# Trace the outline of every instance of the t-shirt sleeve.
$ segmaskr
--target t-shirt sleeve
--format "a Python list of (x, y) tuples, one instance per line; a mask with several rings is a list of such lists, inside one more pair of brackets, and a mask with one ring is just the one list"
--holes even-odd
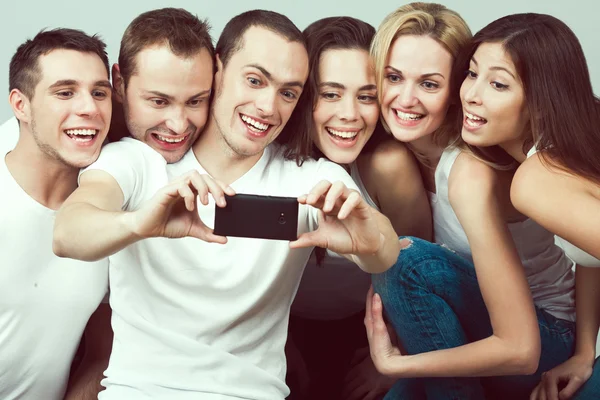
[(124, 201), (122, 207), (125, 210), (129, 209), (133, 204), (137, 204), (138, 199), (142, 195), (141, 190), (144, 184), (145, 173), (151, 165), (158, 163), (167, 164), (162, 156), (145, 144), (134, 139), (126, 138), (118, 142), (110, 143), (104, 146), (98, 159), (92, 164), (80, 172), (80, 176), (86, 172), (92, 170), (101, 170), (106, 172), (112, 176), (117, 182), (123, 193)]

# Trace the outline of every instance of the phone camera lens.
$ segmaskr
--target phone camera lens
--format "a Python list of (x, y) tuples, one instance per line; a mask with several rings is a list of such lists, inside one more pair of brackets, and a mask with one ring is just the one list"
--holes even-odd
[(282, 225), (286, 223), (286, 221), (284, 213), (281, 213), (279, 218), (278, 219), (279, 224), (281, 224)]

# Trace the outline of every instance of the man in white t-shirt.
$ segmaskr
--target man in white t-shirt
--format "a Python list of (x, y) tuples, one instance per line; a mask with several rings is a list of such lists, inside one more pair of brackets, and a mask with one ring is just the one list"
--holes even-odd
[[(216, 48), (215, 98), (204, 132), (179, 162), (170, 163), (146, 140), (127, 139), (105, 146), (98, 161), (80, 175), (80, 185), (58, 214), (55, 229), (55, 252), (88, 261), (110, 255), (111, 299), (115, 340), (100, 399), (282, 399), (290, 393), (285, 383), (285, 346), (289, 309), (307, 259), (316, 244), (347, 256), (368, 272), (383, 272), (395, 262), (400, 246), (389, 221), (364, 203), (348, 173), (334, 163), (304, 159), (311, 139), (295, 136), (293, 129), (282, 132), (300, 96), (308, 73), (308, 59), (302, 34), (287, 17), (274, 12), (255, 10), (234, 17), (225, 27)], [(236, 193), (299, 197), (298, 240), (292, 242), (216, 236), (212, 231), (215, 203), (224, 207), (224, 193)], [(176, 143), (185, 137), (175, 130), (161, 134), (166, 141)]]
[[(103, 42), (80, 31), (69, 29), (57, 29), (41, 32), (21, 45), (11, 59), (9, 83), (9, 102), (18, 121), (4, 123), (0, 137), (0, 186), (2, 190), (0, 213), (0, 373), (0, 398), (4, 400), (21, 399), (30, 400), (95, 399), (100, 388), (99, 383), (107, 364), (112, 338), (108, 305), (99, 306), (108, 289), (108, 260), (90, 263), (56, 257), (52, 250), (52, 236), (56, 211), (76, 187), (79, 170), (96, 160), (108, 131), (111, 117), (111, 91), (108, 60)], [(83, 358), (69, 379), (72, 362), (83, 333), (85, 344)]]

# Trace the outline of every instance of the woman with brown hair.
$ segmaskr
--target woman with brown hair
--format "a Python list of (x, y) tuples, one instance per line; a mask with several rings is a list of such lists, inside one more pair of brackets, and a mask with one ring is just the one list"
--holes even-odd
[[(520, 164), (512, 182), (511, 199), (519, 210), (549, 230), (589, 252), (591, 256), (567, 242), (565, 248), (578, 265), (576, 273), (577, 335), (574, 355), (565, 363), (544, 374), (543, 380), (531, 396), (535, 399), (558, 398), (559, 386), (566, 385), (560, 392), (560, 399), (569, 398), (591, 377), (600, 319), (600, 269), (588, 267), (600, 266), (600, 237), (600, 104), (593, 92), (583, 51), (574, 33), (563, 22), (552, 16), (537, 14), (515, 14), (496, 20), (475, 35), (471, 48), (466, 51), (462, 64), (468, 72), (461, 89), (464, 119), (462, 137), (474, 153), (488, 162)], [(598, 398), (600, 391), (600, 375), (591, 380), (578, 394), (578, 398)]]
[[(371, 25), (352, 17), (332, 17), (315, 21), (304, 30), (309, 56), (310, 72), (306, 86), (288, 126), (297, 136), (303, 129), (311, 140), (312, 155), (316, 158), (325, 157), (347, 169), (369, 204), (380, 211), (390, 219), (395, 230), (400, 233), (430, 239), (432, 231), (429, 205), (415, 161), (405, 146), (387, 137), (379, 123), (379, 108), (374, 72), (369, 49), (375, 30)], [(317, 249), (307, 264), (298, 292), (292, 307), (290, 322), (290, 337), (303, 355), (310, 379), (308, 393), (300, 393), (292, 386), (292, 393), (300, 398), (357, 400), (370, 399), (386, 393), (394, 382), (376, 371), (370, 358), (363, 322), (364, 318), (365, 298), (371, 282), (371, 276), (357, 268), (348, 260), (334, 253)], [(290, 369), (295, 369), (294, 359), (290, 356)]]
[[(408, 238), (395, 266), (386, 272), (372, 277), (375, 294), (369, 299), (366, 323), (373, 358), (380, 371), (399, 378), (425, 378), (416, 382), (410, 394), (406, 394), (406, 381), (401, 379), (386, 398), (418, 398), (422, 396), (432, 399), (526, 398), (539, 381), (541, 373), (565, 361), (572, 354), (574, 335), (574, 279), (571, 263), (561, 249), (554, 245), (554, 235), (513, 208), (509, 199), (511, 179), (517, 163), (502, 164), (484, 161), (460, 142), (461, 106), (457, 92), (464, 76), (454, 64), (470, 43), (470, 31), (458, 14), (438, 4), (412, 3), (393, 12), (381, 24), (372, 45), (383, 119), (393, 136), (406, 144), (417, 156), (432, 208), (435, 242), (445, 247)], [(390, 343), (381, 315), (382, 305), (408, 355), (404, 355)]]

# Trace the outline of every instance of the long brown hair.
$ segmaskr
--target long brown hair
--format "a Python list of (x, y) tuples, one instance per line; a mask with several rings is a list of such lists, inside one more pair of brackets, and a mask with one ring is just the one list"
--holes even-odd
[[(314, 22), (303, 31), (303, 35), (306, 41), (309, 59), (310, 72), (306, 85), (292, 116), (287, 125), (294, 129), (296, 135), (300, 134), (310, 140), (311, 156), (316, 159), (324, 156), (312, 141), (314, 128), (313, 117), (313, 112), (318, 101), (319, 93), (319, 65), (321, 57), (327, 50), (335, 50), (355, 49), (369, 52), (370, 45), (375, 33), (375, 28), (369, 24), (358, 19), (350, 17), (327, 17)], [(383, 129), (378, 121), (378, 123), (373, 134), (365, 146), (364, 151), (369, 151), (383, 135)], [(315, 253), (318, 265), (322, 264), (326, 254), (325, 249), (316, 248)]]
[[(529, 127), (532, 135), (525, 141), (523, 149), (524, 155), (533, 144), (541, 153), (543, 161), (553, 166), (591, 180), (600, 184), (600, 100), (594, 95), (585, 56), (577, 37), (565, 23), (550, 15), (528, 13), (505, 16), (489, 24), (475, 35), (471, 45), (460, 58), (461, 65), (454, 69), (462, 72), (467, 70), (469, 61), (481, 43), (500, 43), (513, 62), (523, 84), (526, 102), (530, 116)], [(490, 160), (490, 150), (468, 146), (476, 154)], [(494, 162), (498, 162), (498, 156), (503, 157), (496, 151)]]

